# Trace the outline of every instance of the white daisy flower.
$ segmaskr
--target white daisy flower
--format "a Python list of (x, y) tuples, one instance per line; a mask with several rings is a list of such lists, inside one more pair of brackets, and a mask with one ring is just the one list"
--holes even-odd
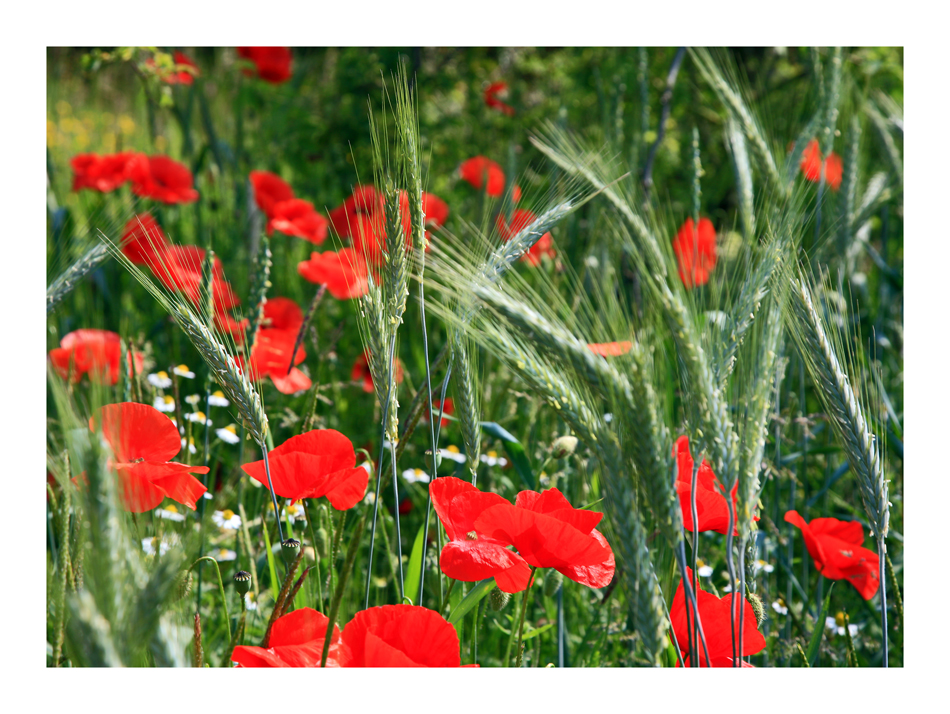
[(364, 503), (371, 505), (375, 504), (376, 498), (374, 491), (368, 491), (366, 495), (363, 500)]
[[(844, 627), (845, 621), (844, 613), (839, 611), (834, 617), (830, 616), (826, 617), (826, 628), (833, 631), (842, 636), (846, 634), (845, 625)], [(848, 631), (852, 637), (856, 636), (859, 630), (859, 626), (854, 624), (848, 624)]]
[(224, 548), (222, 548), (213, 552), (213, 556), (217, 561), (221, 562), (235, 560), (236, 558), (236, 551)]
[(490, 466), (498, 465), (504, 467), (509, 462), (503, 457), (499, 457), (496, 451), (491, 450), (480, 456), (480, 460)]
[(465, 463), (467, 457), (463, 454), (461, 454), (459, 448), (454, 445), (449, 445), (447, 448), (439, 449), (439, 455), (445, 458), (447, 458), (457, 463)]
[[(297, 520), (306, 521), (306, 512), (302, 503), (294, 503), (289, 500), (285, 500), (285, 505), (281, 507), (281, 519), (289, 519), (292, 524)], [(273, 511), (274, 507), (272, 501), (267, 505), (268, 511)], [(280, 542), (275, 545), (280, 546)]]
[(165, 396), (156, 396), (153, 402), (153, 407), (157, 410), (164, 413), (174, 412), (175, 408), (175, 403), (173, 397), (167, 395)]
[(221, 390), (217, 390), (210, 395), (208, 402), (211, 406), (228, 407), (230, 403)]
[(232, 424), (226, 427), (217, 429), (215, 433), (219, 439), (229, 444), (236, 444), (241, 440), (237, 433), (237, 429), (236, 425)]
[(201, 411), (197, 411), (197, 412), (185, 414), (184, 418), (189, 421), (194, 422), (201, 424), (205, 424), (206, 423), (209, 427), (213, 422)]
[(185, 397), (185, 402), (193, 406), (197, 406), (200, 402), (202, 396), (198, 394), (193, 394)]
[(783, 615), (788, 615), (788, 608), (785, 604), (784, 600), (780, 598), (777, 600), (772, 602), (771, 605), (772, 609), (777, 613)]
[(192, 454), (196, 454), (197, 450), (194, 443), (194, 437), (187, 439), (187, 444), (185, 439), (181, 439), (181, 445), (183, 449), (187, 446), (188, 451)]
[(213, 495), (210, 491), (206, 491), (202, 494), (202, 498), (209, 500), (213, 499)]
[(697, 572), (700, 577), (710, 577), (713, 573), (713, 568), (700, 559), (697, 559)]
[(172, 386), (172, 381), (167, 372), (163, 371), (147, 375), (147, 381), (156, 388), (164, 389)]
[(430, 483), (430, 475), (426, 473), (421, 469), (417, 468), (410, 468), (403, 471), (402, 476), (409, 483)]
[(772, 573), (774, 570), (774, 566), (766, 561), (761, 559), (757, 559), (754, 563), (754, 569), (757, 574), (760, 570), (764, 570), (767, 573)]
[(164, 555), (172, 546), (177, 545), (180, 541), (176, 534), (160, 539), (157, 537), (146, 538), (142, 539), (142, 548), (146, 555), (155, 555), (157, 551), (159, 556)]
[(188, 369), (187, 365), (181, 364), (173, 368), (174, 374), (183, 377), (190, 379), (194, 379), (196, 374)]
[(212, 519), (215, 524), (222, 528), (236, 530), (241, 527), (241, 517), (229, 509), (222, 511), (218, 510), (213, 513)]
[(177, 522), (181, 522), (185, 520), (185, 515), (178, 512), (177, 506), (170, 505), (165, 508), (159, 508), (154, 511), (155, 515), (161, 518)]
[(255, 599), (253, 591), (249, 591), (249, 592), (245, 594), (245, 601), (247, 610), (251, 611), (255, 611), (259, 608)]

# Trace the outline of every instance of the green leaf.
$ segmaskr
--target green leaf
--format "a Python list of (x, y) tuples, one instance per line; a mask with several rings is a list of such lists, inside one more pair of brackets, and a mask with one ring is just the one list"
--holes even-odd
[(825, 619), (829, 610), (831, 594), (833, 590), (834, 582), (831, 583), (824, 601), (823, 606), (815, 625), (807, 650), (806, 655), (807, 662), (809, 667), (813, 667), (817, 660), (821, 642), (825, 627)]
[(536, 481), (528, 458), (524, 448), (515, 437), (497, 423), (493, 422), (481, 422), (482, 429), (487, 433), (502, 440), (506, 452), (518, 474), (528, 489), (535, 490)]
[(464, 598), (452, 611), (448, 621), (453, 625), (457, 623), (482, 599), (488, 594), (495, 585), (494, 578), (488, 578), (477, 583)]
[(412, 549), (405, 576), (405, 585), (404, 596), (410, 600), (413, 604), (417, 604), (417, 597), (419, 593), (419, 583), (422, 565), (422, 554), (423, 550), (425, 525), (423, 522), (418, 531)]

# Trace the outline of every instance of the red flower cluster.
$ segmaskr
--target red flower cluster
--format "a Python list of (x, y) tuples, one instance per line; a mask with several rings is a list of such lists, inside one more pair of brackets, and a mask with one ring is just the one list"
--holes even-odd
[(865, 600), (871, 599), (880, 587), (879, 573), (880, 557), (872, 551), (863, 547), (864, 537), (863, 528), (858, 521), (843, 521), (833, 518), (815, 518), (808, 524), (797, 511), (789, 510), (784, 517), (785, 521), (801, 529), (809, 555), (813, 558), (816, 569), (829, 579), (836, 580), (845, 579), (853, 585)]
[[(120, 337), (116, 332), (92, 328), (73, 331), (64, 336), (60, 342), (60, 347), (50, 351), (49, 356), (51, 363), (58, 374), (64, 379), (68, 378), (74, 382), (79, 382), (84, 374), (89, 374), (91, 379), (104, 384), (115, 385), (118, 381), (121, 352)], [(141, 373), (144, 361), (143, 355), (134, 351), (134, 361), (129, 358), (129, 375)]]
[(192, 174), (186, 166), (164, 155), (149, 156), (133, 152), (122, 152), (117, 154), (102, 156), (93, 153), (77, 155), (71, 160), (74, 176), (72, 190), (90, 189), (101, 192), (111, 192), (128, 181), (132, 181), (132, 190), (136, 195), (160, 201), (167, 204), (188, 203), (197, 200), (200, 194), (194, 189)]
[[(355, 382), (361, 382), (363, 390), (368, 393), (374, 393), (375, 387), (371, 371), (369, 367), (369, 354), (367, 350), (355, 360), (351, 373), (351, 379)], [(396, 384), (402, 383), (404, 376), (404, 369), (402, 363), (397, 357), (395, 361), (395, 372), (394, 377)]]
[[(186, 55), (178, 50), (173, 53), (173, 58), (177, 66), (176, 70), (167, 71), (161, 70), (161, 79), (164, 83), (173, 85), (178, 84), (192, 85), (194, 81), (194, 77), (200, 74), (197, 65)], [(153, 58), (149, 58), (144, 64), (150, 68), (155, 68), (156, 64)], [(180, 69), (180, 67), (189, 67), (190, 69)]]
[(704, 285), (708, 282), (710, 273), (714, 269), (716, 262), (716, 234), (712, 222), (707, 218), (700, 218), (698, 230), (694, 230), (694, 223), (692, 218), (688, 218), (682, 226), (673, 242), (673, 248), (677, 259), (680, 277), (686, 287), (691, 288), (700, 285)]
[(507, 95), (508, 85), (505, 81), (491, 83), (484, 93), (484, 100), (487, 106), (502, 112), (509, 116), (514, 116), (516, 112), (514, 108), (500, 100), (497, 95), (502, 94)]
[(310, 259), (298, 263), (298, 273), (308, 281), (318, 284), (325, 284), (333, 297), (341, 300), (361, 297), (368, 292), (368, 267), (362, 253), (350, 247), (346, 247), (337, 252), (327, 251), (321, 253), (313, 252)]
[[(358, 612), (341, 632), (334, 625), (326, 666), (344, 667), (461, 667), (459, 640), (455, 628), (437, 612), (415, 605), (387, 605)], [(327, 617), (306, 606), (284, 616), (275, 621), (267, 647), (237, 646), (231, 659), (242, 667), (319, 667), (329, 622)]]
[[(733, 643), (740, 657), (759, 653), (766, 645), (765, 638), (758, 630), (756, 617), (752, 605), (743, 598), (741, 603), (742, 611), (739, 617), (739, 603), (733, 604), (738, 595), (732, 593), (720, 599), (708, 592), (697, 590), (696, 595), (699, 617), (709, 654), (708, 663), (701, 641), (699, 646), (700, 667), (733, 667)], [(686, 665), (690, 665), (688, 653), (687, 607), (682, 579), (675, 593), (670, 611), (671, 624)], [(737, 616), (734, 640), (730, 607), (735, 607)], [(687, 567), (687, 576), (692, 583), (692, 570)], [(740, 646), (740, 619), (742, 623), (742, 640)], [(747, 667), (753, 666), (744, 662), (740, 666)]]
[[(330, 429), (310, 431), (287, 440), (280, 446), (267, 453), (274, 490), (277, 495), (290, 499), (315, 498), (326, 496), (336, 510), (347, 510), (355, 505), (364, 497), (370, 473), (361, 466), (357, 467), (354, 446), (341, 432)], [(264, 461), (260, 460), (241, 467), (248, 475), (268, 487)]]
[(197, 499), (208, 489), (189, 473), (206, 474), (210, 469), (205, 466), (194, 466), (169, 461), (181, 450), (181, 436), (171, 420), (153, 407), (138, 403), (127, 402), (104, 406), (90, 421), (90, 429), (95, 432), (100, 421), (103, 435), (113, 451), (115, 459), (113, 466), (119, 475), (125, 510), (139, 513), (156, 508), (166, 496), (195, 511)]
[(266, 226), (267, 233), (271, 236), (275, 229), (285, 234), (299, 237), (319, 245), (326, 239), (329, 224), (327, 220), (315, 210), (313, 203), (295, 197), (292, 188), (279, 177), (272, 173), (264, 171), (251, 171), (249, 177), (254, 191), (255, 201), (268, 219)]
[[(524, 209), (515, 209), (512, 214), (510, 222), (506, 222), (503, 216), (500, 212), (496, 219), (496, 224), (504, 243), (509, 240), (522, 230), (532, 224), (537, 218), (536, 214)], [(530, 248), (528, 252), (521, 256), (521, 260), (533, 266), (541, 265), (542, 257), (547, 257), (553, 260), (556, 256), (553, 246), (553, 242), (550, 232), (547, 232)]]
[[(703, 459), (698, 471), (696, 501), (699, 532), (711, 531), (723, 534), (728, 534), (729, 508), (724, 495), (725, 489), (713, 472), (707, 461)], [(691, 486), (694, 462), (689, 449), (688, 439), (685, 435), (678, 438), (672, 454), (676, 457), (678, 470), (675, 488), (679, 496), (685, 531), (690, 532), (694, 531), (691, 509)], [(733, 507), (735, 513), (738, 484), (737, 482), (731, 492)], [(738, 535), (738, 526), (734, 524), (734, 535)], [(757, 516), (753, 520), (759, 520)]]
[[(505, 175), (500, 165), (484, 156), (475, 156), (463, 162), (459, 167), (459, 176), (478, 190), (483, 188), (490, 197), (501, 197), (505, 188)], [(516, 184), (513, 189), (512, 200), (518, 202), (521, 196), (521, 189)]]
[[(268, 375), (277, 389), (285, 395), (309, 389), (312, 385), (310, 378), (295, 366), (304, 361), (306, 353), (302, 345), (293, 357), (293, 367), (290, 363), (300, 328), (303, 323), (303, 314), (301, 309), (292, 299), (281, 297), (268, 299), (264, 306), (264, 317), (250, 356), (250, 371), (252, 379), (258, 379)], [(239, 365), (243, 366), (243, 360), (239, 357)]]
[[(292, 57), (290, 48), (284, 47), (237, 47), (237, 53), (240, 58), (253, 62), (256, 67), (258, 77), (272, 84), (278, 84), (289, 80), (292, 74)], [(242, 70), (246, 76), (254, 76), (254, 72), (249, 69)]]
[(118, 188), (129, 180), (128, 165), (135, 155), (134, 152), (121, 152), (116, 154), (101, 156), (94, 153), (80, 154), (73, 157), (70, 162), (73, 170), (73, 180), (72, 191), (79, 191), (83, 189), (88, 189), (104, 193), (110, 192)]
[[(822, 165), (822, 158), (818, 139), (813, 139), (806, 147), (802, 155), (800, 167), (803, 174), (807, 180), (818, 183), (821, 179)], [(824, 168), (825, 180), (832, 190), (837, 191), (841, 184), (843, 169), (841, 158), (832, 151), (824, 161)]]
[[(494, 577), (500, 590), (512, 593), (522, 591), (530, 585), (531, 567), (552, 567), (572, 580), (596, 588), (607, 586), (613, 576), (615, 565), (613, 553), (605, 538), (596, 528), (604, 514), (573, 508), (557, 488), (541, 492), (521, 491), (513, 505), (498, 494), (482, 492), (470, 484), (454, 477), (441, 477), (429, 484), (432, 502), (449, 539), (440, 556), (440, 567), (448, 577), (469, 582)], [(508, 550), (506, 546), (514, 546), (518, 553)]]

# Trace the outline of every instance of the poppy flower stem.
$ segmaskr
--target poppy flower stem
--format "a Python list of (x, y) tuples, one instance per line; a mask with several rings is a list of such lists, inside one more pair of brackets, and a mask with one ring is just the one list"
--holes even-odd
[[(698, 472), (703, 460), (703, 456), (701, 452), (694, 461), (691, 479), (690, 505), (693, 528), (692, 539), (693, 580), (692, 585), (694, 592), (698, 589), (698, 551), (699, 535), (697, 498)], [(690, 628), (689, 610), (687, 608), (687, 628), (690, 652), (698, 655), (699, 644), (698, 637), (698, 628)], [(698, 612), (694, 617), (698, 622)]]
[[(692, 609), (707, 664), (711, 662), (709, 655), (705, 634), (698, 611), (697, 599), (691, 583), (687, 573), (687, 569), (685, 551), (685, 539), (680, 539), (676, 552), (676, 557), (681, 573), (681, 577), (684, 587), (684, 593), (688, 607)], [(693, 659), (690, 660), (692, 666)]]
[[(232, 635), (230, 625), (230, 619), (228, 611), (226, 596), (226, 592), (224, 588), (219, 566), (216, 560), (209, 556), (201, 556), (189, 567), (189, 572), (197, 566), (203, 561), (207, 561), (214, 564), (219, 585), (219, 589), (222, 605), (223, 614), (225, 622), (228, 639), (229, 641)], [(157, 552), (161, 548), (156, 548)]]
[(270, 493), (275, 512), (275, 521), (276, 519), (281, 544), (285, 540), (282, 529), (280, 518), (280, 511), (274, 490), (270, 472), (267, 449), (265, 445), (261, 444), (264, 464)]
[[(367, 518), (358, 518), (356, 529), (351, 538), (347, 553), (346, 560), (333, 596), (327, 623), (326, 633), (332, 633), (339, 611), (341, 600), (359, 548), (361, 538)], [(332, 636), (325, 636), (320, 666), (325, 668), (331, 642)]]
[(879, 559), (879, 576), (881, 599), (882, 646), (883, 661), (882, 666), (888, 668), (888, 627), (885, 572), (887, 558), (886, 553), (886, 547), (883, 535), (877, 540)]
[(529, 592), (534, 580), (534, 575), (537, 568), (533, 566), (531, 568), (528, 587), (525, 589), (522, 600), (522, 606), (520, 616), (518, 639), (516, 650), (516, 668), (521, 668), (523, 660), (523, 652), (522, 648), (523, 638), (523, 633)]
[[(732, 597), (730, 608), (730, 620), (732, 648), (733, 666), (741, 666), (737, 661), (738, 657), (736, 643), (736, 607), (737, 603), (736, 594), (736, 585), (735, 566), (733, 556), (733, 545), (735, 521), (735, 509), (731, 498), (726, 498), (729, 520), (726, 541), (726, 549), (727, 569), (729, 574), (729, 578)], [(741, 644), (739, 650), (741, 653)]]

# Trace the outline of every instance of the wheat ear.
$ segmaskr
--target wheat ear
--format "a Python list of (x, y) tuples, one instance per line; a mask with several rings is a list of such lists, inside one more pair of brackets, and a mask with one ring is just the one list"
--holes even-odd
[(47, 288), (47, 315), (53, 311), (56, 306), (76, 285), (80, 280), (100, 265), (109, 254), (108, 247), (101, 243), (96, 243), (89, 248), (70, 266), (53, 281)]

